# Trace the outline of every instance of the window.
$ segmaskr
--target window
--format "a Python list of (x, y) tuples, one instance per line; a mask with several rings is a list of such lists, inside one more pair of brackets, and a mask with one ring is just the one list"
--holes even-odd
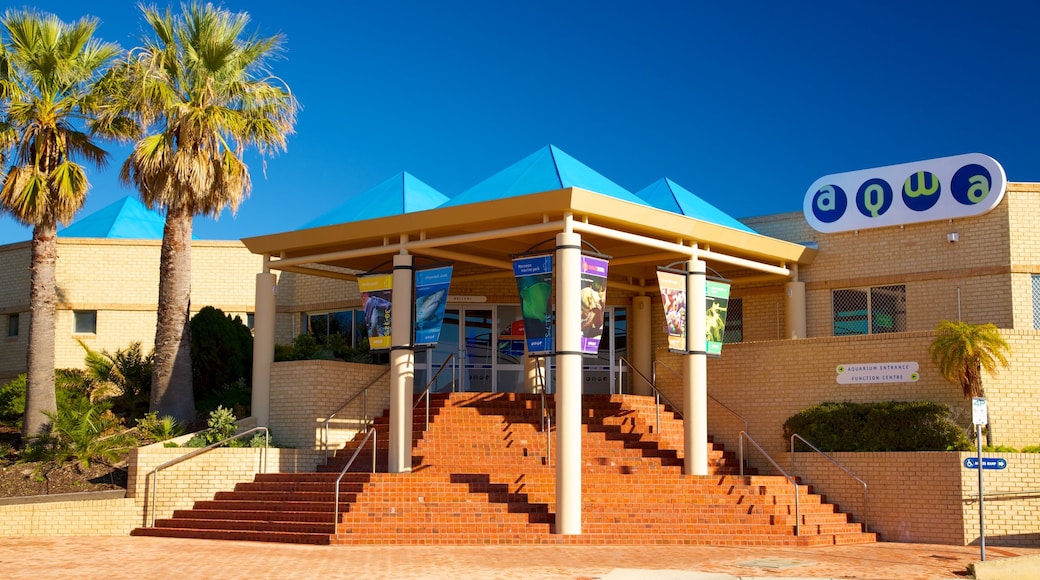
[(1032, 277), (1032, 293), (1033, 315), (1033, 328), (1040, 331), (1040, 274), (1034, 274)]
[(856, 335), (899, 332), (905, 331), (905, 285), (895, 285), (869, 288), (836, 290), (832, 292), (833, 326), (834, 336)]
[(93, 310), (87, 311), (74, 311), (74, 333), (81, 334), (96, 334), (97, 315), (97, 311)]
[(307, 314), (305, 318), (307, 326), (306, 331), (315, 336), (319, 344), (325, 344), (328, 336), (338, 334), (342, 335), (346, 340), (347, 346), (356, 347), (367, 334), (364, 324), (363, 310), (348, 310)]
[(726, 322), (723, 339), (723, 343), (738, 343), (743, 341), (743, 311), (741, 298), (730, 298), (727, 305)]
[(8, 314), (7, 337), (17, 337), (19, 333), (19, 314)]
[(255, 318), (255, 313), (251, 312), (246, 312), (246, 325), (250, 330), (254, 330)]

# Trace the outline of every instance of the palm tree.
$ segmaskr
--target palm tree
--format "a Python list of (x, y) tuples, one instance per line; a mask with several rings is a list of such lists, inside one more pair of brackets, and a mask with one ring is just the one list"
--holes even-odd
[[(964, 398), (985, 397), (982, 379), (982, 371), (992, 374), (1000, 367), (1007, 367), (1010, 347), (994, 324), (971, 324), (961, 321), (944, 320), (939, 322), (929, 350), (933, 363), (937, 365), (941, 375), (949, 381), (962, 387)], [(992, 429), (987, 427), (987, 444), (992, 446)]]
[(32, 438), (45, 432), (50, 422), (47, 415), (57, 412), (54, 382), (54, 329), (57, 294), (55, 272), (57, 253), (56, 224), (69, 222), (84, 203), (89, 185), (84, 167), (76, 162), (82, 159), (101, 169), (106, 163), (106, 154), (83, 128), (89, 123), (98, 80), (108, 62), (119, 54), (119, 46), (92, 38), (99, 21), (88, 17), (69, 24), (50, 14), (29, 10), (7, 11), (0, 20), (0, 30), (7, 35), (0, 47), (0, 149), (11, 163), (0, 184), (0, 207), (22, 223), (33, 228), (31, 247), (30, 306), (31, 315), (27, 349), (27, 389), (23, 436)]
[(197, 215), (218, 216), (226, 207), (234, 212), (251, 189), (250, 175), (242, 156), (247, 148), (253, 147), (262, 155), (285, 149), (287, 136), (293, 132), (298, 104), (289, 90), (267, 69), (267, 62), (280, 54), (283, 36), (243, 38), (250, 16), (195, 2), (183, 5), (180, 14), (160, 13), (155, 7), (140, 7), (153, 35), (145, 39), (143, 47), (132, 50), (113, 76), (107, 113), (101, 117), (101, 128), (119, 133), (120, 125), (112, 121), (129, 114), (143, 131), (120, 172), (121, 182), (138, 188), (146, 205), (165, 209), (166, 217), (161, 253), (160, 284), (150, 409), (188, 423), (195, 419), (190, 352), (190, 302), (192, 218)]

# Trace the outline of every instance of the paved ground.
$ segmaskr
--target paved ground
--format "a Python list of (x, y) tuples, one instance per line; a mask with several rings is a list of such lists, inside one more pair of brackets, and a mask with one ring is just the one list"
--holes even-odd
[[(455, 579), (684, 580), (747, 578), (813, 578), (930, 580), (940, 578), (965, 578), (968, 564), (979, 560), (980, 548), (919, 544), (880, 543), (864, 545), (803, 548), (670, 546), (344, 546), (320, 547), (244, 542), (171, 539), (143, 537), (27, 538), (0, 538), (0, 576), (7, 579), (80, 578), (87, 579), (150, 578), (203, 579), (313, 578), (324, 579)], [(987, 561), (1023, 555), (1040, 555), (1040, 549), (986, 547)]]

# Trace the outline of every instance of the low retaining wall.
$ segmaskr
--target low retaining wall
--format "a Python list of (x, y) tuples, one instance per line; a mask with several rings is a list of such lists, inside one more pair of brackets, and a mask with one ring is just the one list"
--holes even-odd
[(111, 492), (93, 493), (61, 494), (52, 496), (37, 496), (27, 499), (19, 498), (19, 503), (5, 503), (0, 506), (0, 537), (33, 536), (118, 536), (127, 535), (140, 523), (140, 510), (132, 498), (111, 498)]
[[(855, 521), (862, 522), (883, 541), (960, 545), (979, 544), (978, 470), (964, 468), (964, 460), (976, 454), (966, 452), (909, 452), (905, 453), (832, 453), (828, 454), (867, 484), (866, 506), (863, 486), (817, 453), (788, 453), (783, 467), (809, 485), (842, 511), (850, 513)], [(1007, 463), (1006, 469), (983, 469), (985, 533), (987, 545), (1040, 547), (1040, 454), (1002, 453), (986, 453), (983, 458), (1003, 458)]]

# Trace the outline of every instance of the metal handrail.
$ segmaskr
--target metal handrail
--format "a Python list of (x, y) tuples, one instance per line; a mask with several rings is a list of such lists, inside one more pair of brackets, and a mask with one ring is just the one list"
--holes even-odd
[(541, 411), (542, 431), (546, 433), (546, 465), (551, 467), (551, 414), (549, 413), (546, 398), (547, 394), (545, 385), (546, 385), (540, 357), (533, 357), (537, 376), (539, 383), (539, 389), (541, 397)]
[[(161, 470), (195, 457), (221, 446), (230, 441), (258, 431), (264, 431), (265, 445), (261, 453), (261, 473), (266, 473), (267, 461), (267, 451), (269, 444), (269, 430), (265, 427), (256, 427), (205, 447), (193, 451), (165, 462), (155, 467), (146, 477), (146, 485), (148, 478), (152, 478), (152, 498), (149, 523), (149, 527), (154, 527), (158, 492), (158, 472)], [(150, 512), (146, 495), (145, 515)]]
[[(1011, 496), (1031, 496), (1040, 495), (1040, 489), (1035, 490), (999, 491), (988, 491), (983, 494), (984, 498)], [(978, 492), (967, 495), (968, 499), (977, 500), (979, 496)]]
[[(444, 369), (448, 363), (453, 361), (455, 354), (450, 354), (446, 360), (441, 365), (428, 383), (419, 397), (413, 406), (413, 410), (418, 407), (419, 403), (425, 398), (426, 403), (425, 430), (429, 430), (430, 396), (431, 390), (435, 383), (439, 375)], [(453, 379), (453, 393), (454, 391), (454, 377)]]
[[(710, 394), (706, 394), (706, 396), (718, 405), (744, 423), (745, 427), (744, 432), (749, 431), (749, 420), (726, 405)], [(653, 364), (654, 385), (656, 385), (656, 369), (659, 364), (675, 375), (681, 378), (683, 376), (663, 362), (655, 360)]]
[(845, 467), (826, 453), (816, 447), (803, 437), (796, 433), (791, 435), (791, 454), (792, 472), (795, 468), (794, 464), (795, 458), (795, 438), (800, 440), (814, 451), (818, 453), (828, 460), (858, 482), (863, 486), (864, 503), (863, 528), (863, 532), (869, 532), (868, 525), (869, 508), (868, 507), (868, 487), (867, 483), (858, 477)]
[[(666, 404), (672, 408), (674, 414), (681, 419), (683, 418), (682, 414), (678, 407), (667, 398), (656, 386), (656, 372), (653, 378), (648, 378), (625, 357), (618, 356), (619, 368), (623, 366), (623, 364), (627, 364), (631, 370), (637, 374), (644, 382), (648, 384), (655, 394), (656, 433), (660, 434), (660, 405), (662, 399)], [(621, 373), (619, 373), (619, 394), (623, 394), (623, 390), (620, 383)]]
[(744, 440), (745, 438), (758, 449), (761, 454), (794, 486), (795, 516), (796, 516), (795, 529), (795, 535), (800, 537), (800, 510), (797, 480), (784, 471), (774, 459), (745, 431), (741, 431), (739, 435), (739, 452), (740, 476), (744, 477)]
[(388, 367), (384, 372), (373, 380), (361, 390), (353, 395), (335, 411), (324, 420), (321, 437), (322, 450), (325, 455), (326, 463), (328, 462), (329, 432), (329, 425), (332, 419), (339, 413), (356, 400), (358, 396), (364, 396), (363, 401), (364, 424), (367, 426), (370, 423), (368, 415), (368, 390), (391, 371)]
[(372, 458), (372, 473), (376, 473), (377, 437), (376, 427), (372, 427), (368, 432), (344, 466), (335, 482), (334, 525), (334, 535), (339, 536), (339, 519), (338, 514), (340, 482), (370, 437), (372, 438), (373, 445)]

